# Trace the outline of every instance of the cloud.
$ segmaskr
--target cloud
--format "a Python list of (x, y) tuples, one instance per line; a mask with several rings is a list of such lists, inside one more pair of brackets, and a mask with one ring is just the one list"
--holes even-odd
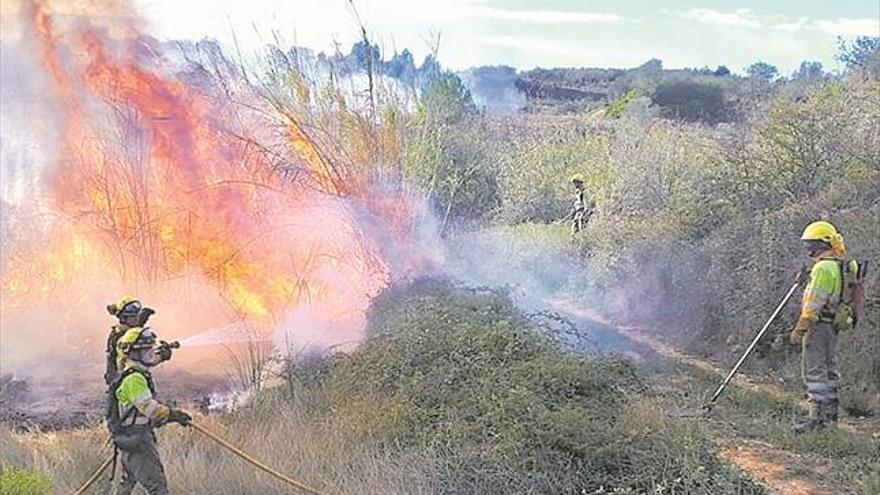
[(876, 19), (862, 19), (841, 18), (834, 20), (817, 20), (812, 23), (814, 28), (830, 34), (844, 36), (880, 36), (880, 22)]
[(808, 18), (802, 17), (794, 21), (780, 23), (772, 26), (772, 29), (780, 31), (793, 32), (801, 31), (810, 28), (811, 22)]
[(866, 18), (858, 19), (849, 18), (827, 19), (810, 19), (806, 17), (801, 17), (795, 20), (782, 19), (778, 17), (760, 16), (750, 9), (745, 8), (727, 12), (709, 9), (699, 8), (676, 14), (680, 17), (702, 23), (741, 27), (769, 29), (788, 32), (818, 31), (833, 35), (848, 36), (880, 36), (880, 21)]
[(765, 26), (757, 17), (751, 9), (746, 8), (740, 9), (730, 12), (725, 12), (709, 9), (700, 8), (689, 10), (681, 15), (682, 17), (702, 23), (758, 28)]
[(513, 21), (539, 23), (616, 23), (625, 20), (620, 15), (613, 13), (599, 13), (579, 11), (575, 12), (544, 10), (504, 10), (485, 7), (474, 7), (467, 12), (466, 16), (505, 21)]

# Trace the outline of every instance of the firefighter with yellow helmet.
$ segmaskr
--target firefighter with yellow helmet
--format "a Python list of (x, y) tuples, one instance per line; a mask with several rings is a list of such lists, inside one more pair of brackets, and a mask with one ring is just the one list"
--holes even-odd
[(801, 237), (810, 258), (814, 261), (802, 299), (800, 316), (789, 337), (790, 343), (802, 347), (802, 373), (809, 401), (809, 418), (793, 427), (796, 434), (836, 425), (838, 417), (838, 389), (840, 376), (838, 371), (837, 348), (838, 330), (835, 319), (843, 288), (844, 274), (840, 259), (846, 252), (843, 237), (833, 225), (826, 221), (816, 221), (807, 226)]
[(117, 351), (120, 373), (112, 381), (108, 391), (107, 422), (115, 447), (120, 454), (123, 471), (122, 481), (115, 492), (119, 495), (129, 495), (138, 484), (150, 495), (166, 495), (168, 491), (164, 469), (157, 449), (154, 428), (173, 422), (187, 427), (192, 419), (186, 412), (171, 408), (157, 400), (155, 386), (149, 369), (164, 360), (157, 344), (156, 335), (148, 328), (136, 325), (126, 330), (117, 340)]
[[(156, 313), (153, 309), (143, 306), (137, 298), (127, 297), (116, 303), (107, 306), (107, 311), (118, 319), (118, 323), (111, 327), (106, 346), (106, 364), (104, 376), (105, 384), (110, 385), (121, 370), (121, 362), (124, 356), (117, 355), (118, 339), (130, 329), (135, 328), (143, 328), (152, 314)], [(171, 356), (171, 349), (167, 346), (161, 346), (158, 351), (162, 361), (169, 360)]]

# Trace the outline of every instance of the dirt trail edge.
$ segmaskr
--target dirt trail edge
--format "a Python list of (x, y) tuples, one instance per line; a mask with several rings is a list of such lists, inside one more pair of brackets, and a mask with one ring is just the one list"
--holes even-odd
[[(842, 493), (836, 488), (828, 487), (823, 479), (828, 475), (828, 467), (818, 462), (809, 460), (800, 455), (759, 440), (743, 438), (727, 428), (717, 428), (715, 435), (715, 440), (722, 458), (736, 466), (756, 481), (780, 495), (833, 495)], [(658, 340), (643, 329), (635, 326), (620, 325), (597, 313), (581, 306), (575, 301), (568, 299), (557, 299), (548, 302), (554, 310), (576, 321), (583, 321), (612, 328), (621, 335), (653, 351), (669, 360), (679, 362), (703, 371), (715, 373), (723, 377), (727, 372), (704, 360), (688, 354)], [(776, 399), (798, 399), (797, 404), (806, 410), (806, 401), (771, 383), (763, 383), (740, 372), (736, 377), (733, 386), (765, 394)], [(861, 422), (856, 426), (848, 419), (840, 426), (854, 432), (877, 431), (876, 421)]]

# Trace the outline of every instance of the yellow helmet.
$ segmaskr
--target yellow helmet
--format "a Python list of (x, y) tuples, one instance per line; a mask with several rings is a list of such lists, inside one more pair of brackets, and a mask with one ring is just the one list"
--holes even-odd
[(805, 229), (801, 237), (801, 240), (809, 240), (824, 241), (830, 244), (835, 236), (839, 235), (837, 229), (830, 223), (826, 221), (816, 221), (809, 224)]
[(585, 177), (580, 173), (576, 173), (571, 176), (570, 182), (573, 183), (577, 182), (584, 183), (586, 182)]
[(131, 315), (136, 315), (141, 310), (142, 306), (140, 302), (137, 298), (129, 297), (125, 297), (118, 302), (107, 306), (107, 312), (114, 316)]
[(826, 221), (816, 221), (809, 224), (802, 233), (801, 240), (811, 242), (819, 242), (826, 243), (828, 247), (836, 256), (840, 256), (844, 255), (846, 251), (842, 235), (838, 231), (834, 225)]

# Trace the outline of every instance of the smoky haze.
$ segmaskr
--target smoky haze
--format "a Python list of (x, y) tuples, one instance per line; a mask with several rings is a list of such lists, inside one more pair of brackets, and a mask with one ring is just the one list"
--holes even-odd
[[(63, 376), (91, 376), (98, 384), (106, 334), (114, 320), (103, 308), (125, 296), (135, 296), (158, 311), (149, 322), (163, 340), (183, 340), (243, 321), (261, 335), (325, 348), (361, 339), (364, 313), (372, 297), (392, 283), (428, 269), (433, 262), (416, 247), (429, 232), (413, 226), (426, 208), (423, 199), (373, 174), (361, 163), (336, 163), (308, 134), (309, 109), (296, 107), (285, 95), (250, 83), (240, 68), (205, 44), (184, 46), (158, 43), (127, 24), (121, 34), (91, 20), (112, 21), (85, 13), (81, 19), (51, 4), (29, 3), (19, 13), (17, 36), (3, 38), (2, 91), (2, 329), (0, 343), (2, 371), (30, 377), (37, 386)], [(179, 352), (169, 367), (209, 373), (218, 371), (223, 352), (206, 346)]]
[[(238, 324), (280, 348), (349, 349), (361, 341), (369, 302), (384, 289), (422, 276), (447, 275), (471, 285), (512, 288), (512, 297), (527, 311), (550, 309), (560, 294), (577, 294), (578, 304), (601, 304), (576, 262), (538, 242), (525, 247), (503, 232), (485, 232), (444, 240), (426, 198), (374, 163), (349, 162), (330, 154), (335, 144), (309, 136), (310, 109), (299, 106), (267, 81), (256, 84), (215, 45), (184, 46), (158, 42), (131, 29), (122, 38), (85, 20), (52, 15), (52, 7), (40, 4), (20, 22), (34, 25), (15, 40), (3, 42), (2, 97), (2, 318), (0, 355), (3, 371), (30, 378), (35, 399), (56, 391), (71, 377), (98, 391), (107, 333), (114, 320), (103, 308), (125, 296), (135, 296), (157, 311), (149, 323), (161, 339), (187, 342), (164, 370), (221, 376), (228, 371), (220, 345), (241, 342)], [(494, 112), (513, 112), (525, 105), (512, 68), (480, 68), (467, 76), (478, 102)]]
[(507, 115), (516, 113), (527, 106), (526, 95), (517, 84), (519, 80), (516, 69), (505, 66), (484, 66), (463, 71), (460, 75), (462, 81), (470, 92), (476, 104), (491, 115)]

